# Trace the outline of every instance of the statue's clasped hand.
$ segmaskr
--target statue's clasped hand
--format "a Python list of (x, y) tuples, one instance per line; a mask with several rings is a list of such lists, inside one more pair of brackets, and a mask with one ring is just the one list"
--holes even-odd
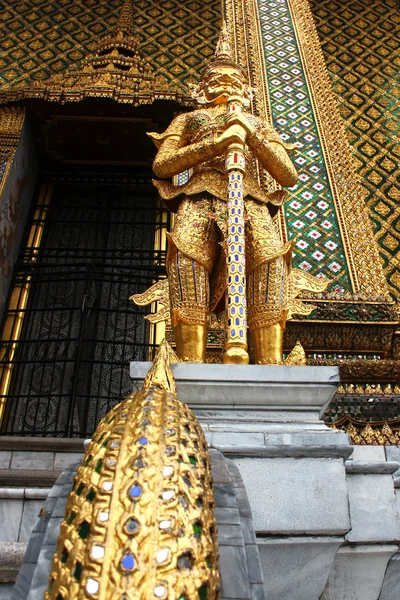
[(217, 142), (218, 150), (223, 152), (226, 151), (231, 144), (245, 145), (247, 137), (253, 134), (255, 129), (244, 114), (238, 111), (232, 111), (227, 114), (225, 121), (226, 130), (218, 137)]
[(235, 125), (241, 126), (244, 130), (246, 134), (246, 137), (252, 135), (255, 129), (253, 125), (250, 123), (245, 114), (239, 111), (233, 111), (228, 113), (225, 119), (225, 124), (229, 127)]
[(229, 126), (216, 140), (216, 144), (219, 152), (225, 152), (231, 144), (238, 144), (243, 145), (246, 140), (246, 131), (242, 126), (238, 124), (234, 124)]

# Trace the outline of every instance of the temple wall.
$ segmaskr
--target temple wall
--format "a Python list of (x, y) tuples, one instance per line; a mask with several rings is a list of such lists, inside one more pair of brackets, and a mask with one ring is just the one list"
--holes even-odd
[[(116, 25), (124, 0), (106, 0), (100, 3), (96, 0), (61, 0), (55, 4), (50, 0), (28, 0), (18, 3), (11, 0), (3, 2), (2, 22), (0, 26), (7, 40), (2, 49), (0, 88), (35, 81), (42, 81), (54, 75), (60, 74), (83, 59), (94, 50), (100, 37), (108, 32)], [(182, 2), (175, 0), (160, 2), (156, 0), (134, 0), (135, 30), (145, 57), (149, 60), (152, 67), (163, 80), (182, 88), (198, 77), (207, 58), (213, 54), (219, 29), (221, 4), (220, 0), (186, 0)]]
[[(398, 43), (391, 32), (398, 19), (395, 0), (391, 0), (383, 6), (379, 0), (358, 0), (350, 5), (343, 0), (309, 1), (322, 46), (325, 60), (347, 129), (366, 202), (374, 225), (375, 234), (391, 292), (397, 299), (400, 295), (400, 240), (396, 170), (398, 151), (395, 140), (399, 126), (395, 119), (397, 56)], [(3, 47), (0, 82), (1, 89), (45, 80), (54, 75), (60, 75), (94, 51), (99, 39), (116, 24), (123, 0), (109, 0), (99, 5), (94, 1), (72, 3), (28, 0), (20, 5), (6, 1), (2, 25), (7, 40)], [(136, 32), (145, 58), (163, 81), (182, 91), (187, 89), (187, 84), (196, 81), (206, 61), (213, 52), (220, 20), (220, 3), (216, 0), (178, 2), (173, 0), (160, 4), (152, 0), (141, 0), (134, 3)], [(312, 213), (298, 211), (297, 205), (303, 203), (301, 185), (286, 212), (290, 236), (300, 235), (296, 261), (305, 269), (335, 277), (339, 286), (346, 290), (349, 286), (344, 253), (332, 203), (324, 196), (329, 193), (321, 188), (309, 189), (315, 175), (300, 165), (303, 176), (308, 177), (307, 192), (319, 196), (309, 202)], [(308, 4), (302, 0), (280, 0), (276, 3), (265, 0), (243, 3), (243, 8), (233, 1), (227, 3), (227, 12), (237, 12), (237, 23), (243, 25), (240, 10), (249, 22), (258, 12), (264, 37), (266, 24), (271, 20), (271, 27), (264, 39), (266, 58), (263, 69), (268, 71), (270, 101), (276, 105), (273, 70), (281, 52), (281, 39), (274, 39), (275, 23), (285, 27), (286, 39), (291, 20), (295, 27), (301, 22), (300, 14)], [(315, 162), (318, 148), (314, 148), (318, 135), (310, 129), (296, 135), (305, 148), (309, 144)], [(300, 130), (307, 114), (307, 99), (302, 104), (296, 97), (293, 111), (299, 109), (299, 124), (290, 115), (289, 122)], [(285, 49), (286, 56), (299, 68), (295, 45), (291, 50)], [(313, 234), (315, 217), (310, 215), (315, 212), (322, 225)], [(317, 184), (327, 187), (322, 173), (317, 177)], [(276, 128), (281, 128), (277, 114), (274, 119)], [(306, 96), (308, 91), (299, 88), (297, 92)], [(285, 83), (299, 85), (296, 79)]]
[[(33, 527), (37, 521), (42, 522), (43, 527), (47, 524), (48, 518), (43, 508), (55, 482), (65, 468), (81, 460), (83, 448), (83, 439), (68, 440), (57, 438), (0, 438), (0, 520), (2, 524), (0, 530), (0, 600), (9, 599), (11, 591), (26, 551)], [(26, 561), (32, 560), (32, 556), (25, 556)]]
[(400, 19), (397, 0), (356, 0), (350, 3), (345, 0), (309, 0), (333, 89), (346, 127), (348, 140), (351, 144), (364, 199), (368, 207), (388, 283), (392, 294), (396, 299), (400, 300), (400, 188), (397, 178), (399, 155), (398, 137), (400, 133), (400, 123), (396, 109), (399, 93), (398, 77), (399, 67), (399, 39), (394, 35)]
[(4, 179), (0, 199), (0, 321), (8, 293), (13, 273), (14, 266), (17, 259), (37, 179), (38, 166), (33, 139), (28, 120), (25, 118), (21, 131), (20, 138), (13, 157), (9, 159), (11, 164), (6, 167), (4, 174)]

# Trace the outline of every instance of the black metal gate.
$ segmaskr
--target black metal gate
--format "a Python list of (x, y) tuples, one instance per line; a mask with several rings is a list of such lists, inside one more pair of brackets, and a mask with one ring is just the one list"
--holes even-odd
[(137, 307), (127, 298), (134, 293), (141, 292), (165, 273), (165, 250), (157, 248), (162, 228), (167, 225), (165, 211), (157, 205), (157, 199), (149, 180), (139, 179), (128, 181), (120, 177), (85, 183), (55, 183), (47, 217), (44, 211), (38, 211), (31, 227), (42, 228), (40, 248), (35, 248), (32, 230), (26, 247), (19, 260), (14, 289), (26, 291), (26, 303), (10, 316), (22, 323), (18, 337), (7, 341), (2, 365), (9, 361), (11, 366), (6, 408), (1, 433), (9, 435), (87, 436), (91, 434), (98, 422), (112, 406), (132, 391), (128, 363), (133, 360), (150, 360), (154, 346), (149, 323), (144, 318), (145, 310)]

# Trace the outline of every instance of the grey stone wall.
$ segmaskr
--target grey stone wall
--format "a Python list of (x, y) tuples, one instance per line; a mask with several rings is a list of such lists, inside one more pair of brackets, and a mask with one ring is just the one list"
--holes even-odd
[(34, 438), (0, 437), (0, 599), (9, 598), (10, 586), (13, 586), (20, 568), (34, 526), (46, 511), (45, 505), (52, 487), (63, 469), (80, 461), (83, 453), (83, 440), (70, 440), (47, 438)]

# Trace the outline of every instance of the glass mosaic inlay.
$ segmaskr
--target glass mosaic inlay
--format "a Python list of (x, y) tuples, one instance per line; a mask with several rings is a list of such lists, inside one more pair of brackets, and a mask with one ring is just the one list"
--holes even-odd
[(0, 162), (0, 184), (2, 180), (7, 166), (8, 161), (6, 160), (2, 162)]
[(273, 124), (284, 140), (296, 141), (298, 145), (292, 156), (299, 175), (297, 185), (290, 189), (284, 210), (289, 238), (296, 240), (292, 265), (316, 276), (325, 276), (336, 281), (336, 292), (351, 288), (344, 248), (316, 122), (313, 111), (294, 28), (287, 0), (258, 0), (258, 4)]

